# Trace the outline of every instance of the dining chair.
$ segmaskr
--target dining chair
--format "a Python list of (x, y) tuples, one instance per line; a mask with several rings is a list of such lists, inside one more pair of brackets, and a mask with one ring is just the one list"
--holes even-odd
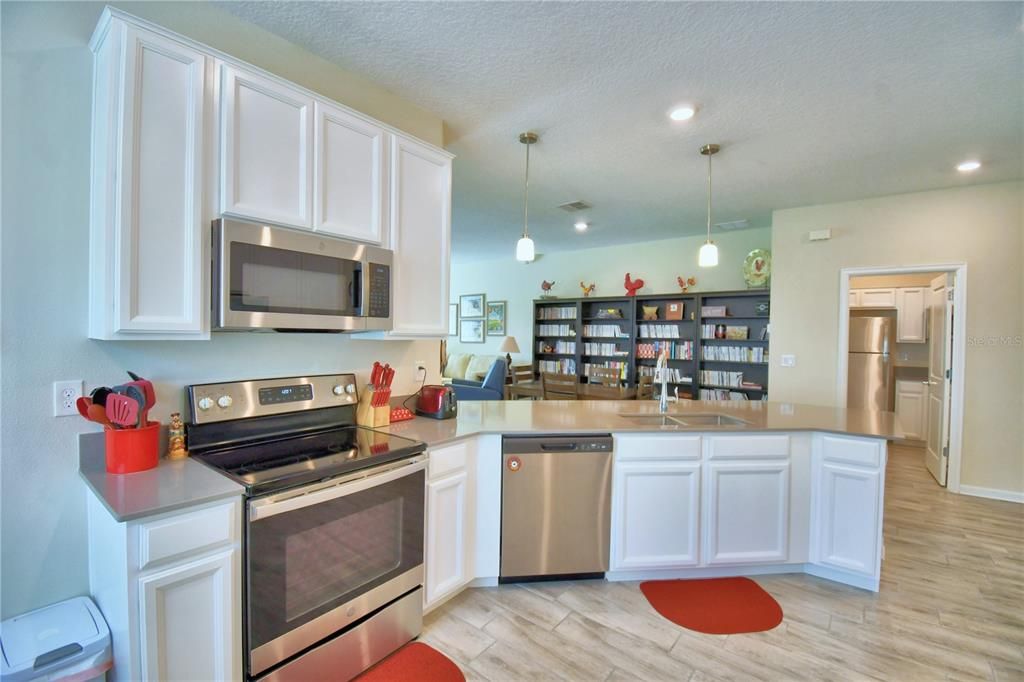
[[(510, 369), (511, 381), (511, 386), (535, 381), (533, 366), (528, 364), (512, 365)], [(506, 391), (512, 399), (518, 399), (522, 397), (512, 390)]]
[(605, 386), (616, 387), (620, 386), (620, 371), (614, 368), (599, 366), (590, 366), (588, 373), (588, 383), (593, 384), (600, 384)]
[(654, 386), (653, 377), (649, 375), (641, 375), (638, 379), (638, 384), (636, 396), (636, 400), (650, 400), (654, 398)]
[(579, 396), (579, 386), (576, 376), (564, 374), (543, 372), (541, 375), (542, 387), (542, 395), (545, 400), (576, 400)]

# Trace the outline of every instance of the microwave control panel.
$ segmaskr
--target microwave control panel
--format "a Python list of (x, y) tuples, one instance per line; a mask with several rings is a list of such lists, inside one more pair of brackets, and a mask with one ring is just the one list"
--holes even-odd
[(368, 285), (365, 316), (377, 318), (390, 318), (390, 283), (391, 279), (390, 266), (372, 262), (367, 265), (369, 270)]

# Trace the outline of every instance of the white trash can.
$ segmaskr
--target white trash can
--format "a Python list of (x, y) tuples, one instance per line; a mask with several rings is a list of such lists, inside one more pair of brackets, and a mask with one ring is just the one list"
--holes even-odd
[(5, 682), (21, 682), (31, 680), (82, 682), (89, 680), (103, 680), (112, 664), (111, 639), (108, 626), (99, 610), (89, 597), (78, 597), (17, 616), (0, 622), (0, 681)]

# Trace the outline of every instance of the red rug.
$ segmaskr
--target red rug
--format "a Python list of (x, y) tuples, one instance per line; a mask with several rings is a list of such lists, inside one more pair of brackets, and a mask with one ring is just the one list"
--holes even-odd
[(356, 682), (464, 682), (465, 678), (458, 666), (443, 654), (428, 645), (418, 642), (411, 642), (356, 678)]
[(780, 624), (783, 618), (783, 612), (776, 600), (753, 581), (746, 577), (705, 579), (649, 581), (641, 583), (640, 588), (649, 602), (659, 614), (678, 625), (694, 631), (710, 634), (731, 634), (757, 632), (769, 630)]

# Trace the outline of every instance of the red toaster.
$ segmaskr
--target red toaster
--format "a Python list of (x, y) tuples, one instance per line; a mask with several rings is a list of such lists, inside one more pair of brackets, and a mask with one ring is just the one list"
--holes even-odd
[(421, 416), (439, 419), (449, 419), (457, 416), (457, 401), (454, 391), (451, 386), (437, 385), (426, 385), (421, 388), (417, 400), (416, 413)]

